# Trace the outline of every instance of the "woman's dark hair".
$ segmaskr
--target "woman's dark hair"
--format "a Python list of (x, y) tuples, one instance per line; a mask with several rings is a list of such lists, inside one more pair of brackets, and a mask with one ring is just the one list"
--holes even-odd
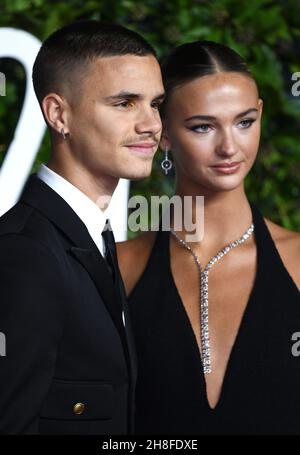
[(89, 63), (95, 59), (101, 57), (107, 57), (130, 54), (140, 56), (152, 55), (156, 56), (155, 51), (149, 43), (139, 34), (120, 25), (94, 20), (81, 20), (65, 26), (51, 34), (44, 42), (41, 47), (34, 63), (32, 76), (34, 89), (39, 102), (50, 92), (63, 89), (66, 84), (74, 86), (73, 91), (77, 90), (77, 85), (75, 79), (81, 77)]
[(166, 58), (162, 62), (162, 70), (163, 80), (166, 92), (166, 102), (170, 94), (174, 89), (200, 77), (213, 74), (220, 72), (237, 72), (249, 77), (255, 82), (254, 78), (246, 63), (239, 54), (227, 46), (211, 41), (198, 41), (187, 43), (174, 48)]

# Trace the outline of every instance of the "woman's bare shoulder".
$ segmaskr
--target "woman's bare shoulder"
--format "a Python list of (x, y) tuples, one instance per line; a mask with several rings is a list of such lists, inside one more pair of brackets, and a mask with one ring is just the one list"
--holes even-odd
[(133, 239), (122, 242), (116, 243), (119, 267), (125, 286), (127, 295), (129, 295), (132, 290), (141, 276), (146, 266), (152, 250), (156, 236), (156, 232), (152, 231), (149, 231)]
[(298, 232), (292, 231), (280, 226), (265, 218), (265, 221), (267, 225), (275, 244), (284, 264), (297, 286), (300, 291), (300, 233)]

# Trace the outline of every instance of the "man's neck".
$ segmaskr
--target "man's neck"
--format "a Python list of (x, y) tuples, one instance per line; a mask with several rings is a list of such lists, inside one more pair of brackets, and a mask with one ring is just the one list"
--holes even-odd
[(47, 163), (47, 167), (68, 181), (82, 192), (88, 197), (102, 210), (106, 209), (110, 201), (110, 199), (118, 183), (119, 179), (115, 177), (104, 175), (96, 176), (87, 169), (80, 165), (74, 163), (66, 165), (63, 161), (58, 162), (57, 160), (52, 159)]

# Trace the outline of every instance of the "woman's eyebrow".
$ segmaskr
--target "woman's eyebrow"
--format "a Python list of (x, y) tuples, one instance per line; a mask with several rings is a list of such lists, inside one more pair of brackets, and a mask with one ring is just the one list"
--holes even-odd
[[(196, 120), (213, 121), (218, 119), (214, 116), (206, 115), (196, 115), (194, 116), (188, 117), (185, 121)], [(245, 116), (252, 112), (258, 112), (258, 109), (256, 108), (250, 108), (240, 113), (235, 116), (235, 119), (237, 119)]]
[(246, 116), (247, 115), (252, 112), (258, 112), (258, 109), (256, 108), (249, 108), (249, 109), (239, 114), (235, 117), (236, 119), (242, 117)]

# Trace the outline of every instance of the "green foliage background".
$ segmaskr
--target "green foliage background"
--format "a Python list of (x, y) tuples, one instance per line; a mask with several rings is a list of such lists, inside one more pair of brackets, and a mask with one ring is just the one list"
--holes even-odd
[[(74, 0), (70, 1), (18, 0), (0, 0), (0, 27), (13, 27), (25, 30), (43, 40), (54, 30), (74, 20), (91, 18), (113, 21), (138, 31), (154, 45), (160, 58), (175, 45), (198, 39), (214, 40), (229, 45), (240, 53), (248, 62), (258, 82), (261, 96), (264, 100), (264, 110), (261, 146), (256, 164), (246, 181), (247, 194), (251, 200), (257, 203), (266, 216), (290, 229), (300, 231), (299, 188), (300, 172), (300, 97), (293, 97), (291, 93), (292, 84), (291, 75), (300, 69), (300, 0), (273, 1), (265, 0), (210, 0), (150, 0), (141, 2), (128, 0)], [(0, 164), (12, 138), (23, 99), (25, 84), (24, 72), (21, 65), (11, 59), (0, 59), (0, 70), (7, 75), (7, 97), (0, 97)], [(161, 153), (157, 153), (151, 177), (140, 182), (132, 182), (131, 194), (157, 195), (173, 193), (174, 176), (166, 178), (160, 170)], [(49, 138), (46, 134), (37, 157), (33, 170), (42, 162), (46, 161), (49, 153)]]

